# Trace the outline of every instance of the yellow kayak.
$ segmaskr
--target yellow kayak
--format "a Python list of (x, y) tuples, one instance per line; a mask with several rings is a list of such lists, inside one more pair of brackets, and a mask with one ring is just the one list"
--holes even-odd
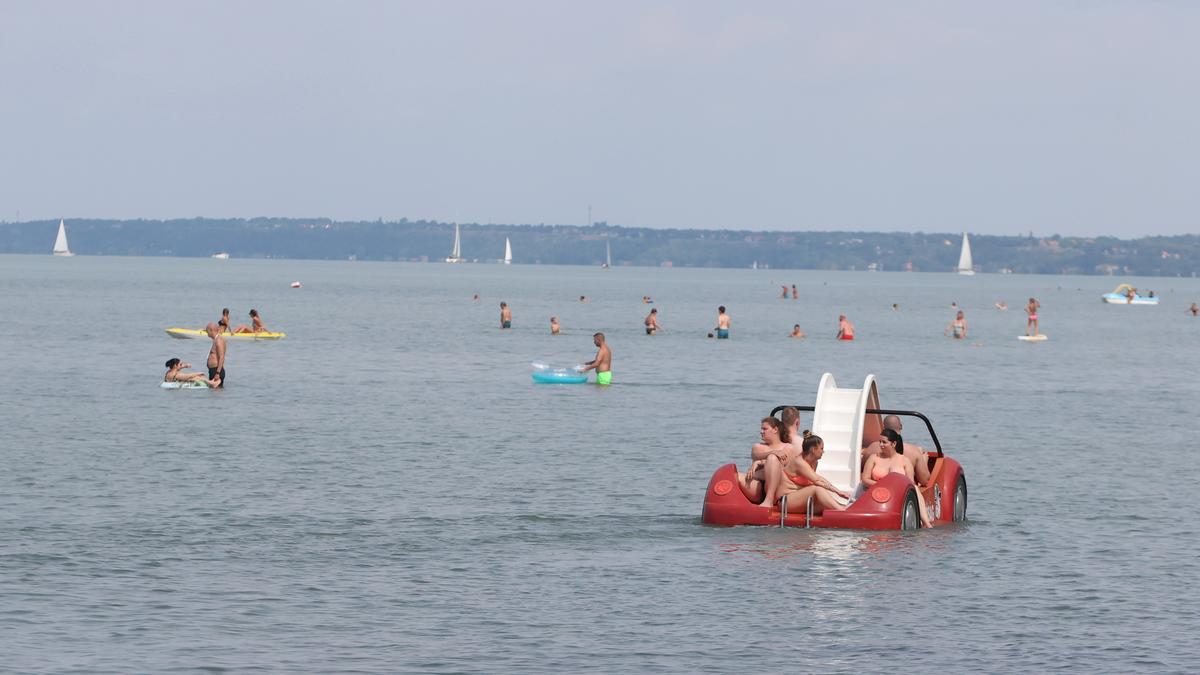
[[(246, 333), (225, 333), (221, 334), (228, 340), (243, 341), (278, 340), (284, 338), (287, 333), (277, 332), (262, 332), (256, 333), (248, 332)], [(174, 338), (181, 339), (196, 339), (208, 337), (206, 331), (201, 329), (196, 329), (173, 327), (165, 330), (168, 335)]]

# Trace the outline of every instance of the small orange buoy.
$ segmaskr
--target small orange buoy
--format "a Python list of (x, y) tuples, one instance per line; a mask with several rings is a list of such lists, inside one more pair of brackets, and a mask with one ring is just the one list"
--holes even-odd
[(290, 284), (291, 288), (301, 288), (302, 286), (300, 281), (295, 281)]

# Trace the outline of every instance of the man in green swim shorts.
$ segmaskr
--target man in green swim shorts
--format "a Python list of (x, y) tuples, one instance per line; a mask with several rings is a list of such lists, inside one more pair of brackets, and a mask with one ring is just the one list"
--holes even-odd
[(612, 381), (611, 364), (611, 352), (606, 343), (604, 334), (601, 332), (596, 332), (593, 337), (595, 346), (599, 349), (595, 358), (584, 365), (581, 372), (586, 372), (594, 369), (596, 372), (596, 383), (602, 385), (610, 385)]

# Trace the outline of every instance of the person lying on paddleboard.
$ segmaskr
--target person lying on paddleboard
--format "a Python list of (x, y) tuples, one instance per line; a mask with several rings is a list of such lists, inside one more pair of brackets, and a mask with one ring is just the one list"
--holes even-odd
[(191, 367), (190, 363), (182, 362), (180, 358), (171, 358), (164, 363), (167, 371), (163, 379), (164, 382), (202, 382), (213, 388), (219, 387), (220, 381), (219, 377), (211, 380), (206, 377), (204, 373), (196, 372), (185, 372), (183, 369)]

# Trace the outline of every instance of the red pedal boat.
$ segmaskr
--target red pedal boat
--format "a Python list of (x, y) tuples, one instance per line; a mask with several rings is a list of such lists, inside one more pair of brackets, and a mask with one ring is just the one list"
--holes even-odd
[[(813, 413), (812, 431), (824, 440), (824, 454), (816, 471), (839, 489), (858, 496), (844, 511), (828, 510), (813, 516), (811, 506), (800, 513), (783, 513), (778, 503), (769, 508), (752, 503), (738, 486), (738, 473), (735, 464), (727, 464), (715, 470), (705, 493), (701, 522), (723, 526), (750, 525), (847, 528), (876, 530), (897, 529), (917, 529), (920, 525), (917, 499), (925, 499), (931, 521), (936, 524), (965, 521), (967, 505), (967, 486), (964, 471), (958, 462), (945, 455), (928, 418), (917, 411), (880, 409), (874, 375), (868, 375), (861, 389), (838, 388), (831, 374), (826, 373), (820, 381), (815, 406), (794, 406)], [(919, 487), (901, 473), (888, 474), (869, 488), (859, 490), (862, 450), (881, 434), (884, 414), (915, 418), (924, 422), (935, 447), (928, 455), (930, 478), (927, 485)], [(778, 415), (784, 406), (772, 410), (772, 415)]]

